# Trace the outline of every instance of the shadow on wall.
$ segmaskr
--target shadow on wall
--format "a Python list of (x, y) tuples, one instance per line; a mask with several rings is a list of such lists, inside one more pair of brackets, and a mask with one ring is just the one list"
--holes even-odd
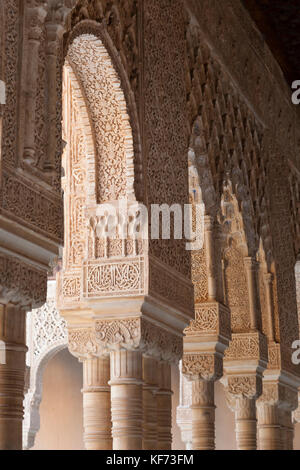
[(83, 440), (83, 423), (82, 396), (81, 392), (82, 386), (82, 364), (65, 349), (52, 358), (45, 369), (43, 381), (43, 396), (40, 408), (40, 413), (41, 425), (40, 430), (37, 434), (35, 444), (33, 450), (79, 450), (84, 449)]

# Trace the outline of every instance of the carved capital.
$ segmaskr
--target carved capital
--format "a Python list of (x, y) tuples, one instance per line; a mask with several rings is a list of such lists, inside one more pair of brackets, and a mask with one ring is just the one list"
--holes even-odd
[(253, 400), (257, 398), (261, 395), (262, 391), (262, 378), (258, 375), (251, 375), (247, 376), (227, 376), (227, 393), (236, 399), (237, 398), (243, 398)]
[(103, 321), (97, 320), (92, 327), (79, 329), (75, 328), (69, 328), (69, 348), (71, 353), (78, 357), (97, 357), (107, 354), (112, 351), (126, 350), (139, 351), (152, 356), (159, 360), (171, 362), (178, 362), (182, 355), (182, 338), (143, 319), (139, 318), (130, 318), (119, 320), (107, 320)]
[(275, 405), (282, 409), (286, 411), (295, 411), (298, 407), (298, 388), (282, 383), (278, 381), (268, 381), (264, 380), (263, 387), (263, 392), (261, 396), (258, 401), (258, 405)]
[(222, 356), (217, 354), (184, 354), (182, 364), (182, 374), (189, 380), (195, 381), (196, 380), (215, 381), (222, 377), (223, 373), (223, 360)]

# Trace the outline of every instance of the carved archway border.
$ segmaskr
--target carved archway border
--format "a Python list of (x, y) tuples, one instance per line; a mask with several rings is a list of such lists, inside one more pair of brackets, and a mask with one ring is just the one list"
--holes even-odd
[(141, 136), (138, 112), (134, 94), (131, 87), (130, 82), (125, 69), (122, 63), (118, 52), (110, 36), (107, 31), (105, 19), (101, 23), (91, 20), (83, 20), (73, 28), (73, 30), (65, 34), (64, 49), (64, 58), (66, 59), (70, 47), (75, 39), (83, 35), (89, 35), (99, 40), (111, 60), (112, 66), (119, 79), (120, 86), (124, 99), (122, 112), (129, 117), (129, 125), (132, 136), (132, 147), (129, 143), (128, 138), (126, 143), (127, 165), (127, 173), (132, 171), (133, 184), (130, 190), (131, 195), (137, 200), (143, 202), (144, 186), (142, 155), (142, 150)]
[[(84, 136), (87, 153), (86, 158), (88, 172), (95, 176), (96, 170), (96, 150), (95, 137), (93, 133), (93, 127), (87, 106), (79, 80), (71, 64), (70, 65), (66, 59), (65, 66), (69, 74), (72, 89), (72, 93), (80, 109), (79, 116)], [(91, 205), (96, 205), (96, 183), (95, 178), (89, 178), (89, 184), (87, 188), (87, 203)]]
[(40, 415), (39, 410), (42, 399), (43, 385), (43, 376), (47, 365), (61, 350), (67, 349), (68, 345), (66, 341), (65, 343), (58, 343), (51, 345), (48, 349), (44, 351), (43, 355), (39, 358), (39, 362), (32, 372), (30, 370), (30, 380), (32, 383), (24, 401), (24, 407), (25, 411), (23, 425), (23, 448), (27, 450), (31, 449), (34, 445), (36, 436), (40, 428)]
[(27, 333), (26, 332), (28, 351), (26, 359), (27, 365), (27, 372), (26, 389), (24, 403), (23, 438), (23, 445), (24, 449), (31, 449), (34, 445), (36, 435), (40, 428), (40, 420), (39, 409), (42, 398), (43, 382), (43, 377), (45, 369), (50, 360), (59, 352), (68, 347), (68, 336), (65, 322), (59, 313), (55, 305), (56, 281), (48, 280), (48, 296), (47, 301), (40, 309), (35, 309), (28, 314), (26, 323)]

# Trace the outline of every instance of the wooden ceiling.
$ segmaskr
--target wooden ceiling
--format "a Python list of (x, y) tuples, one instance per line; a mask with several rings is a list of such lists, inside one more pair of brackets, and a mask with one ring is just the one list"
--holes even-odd
[(300, 0), (242, 0), (243, 4), (249, 12), (262, 34), (281, 67), (288, 82), (290, 84), (295, 80), (300, 80)]

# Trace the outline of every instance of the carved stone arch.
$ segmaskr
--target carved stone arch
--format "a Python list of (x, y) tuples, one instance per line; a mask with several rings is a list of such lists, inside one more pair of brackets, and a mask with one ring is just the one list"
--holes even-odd
[(135, 200), (134, 189), (134, 159), (133, 138), (125, 101), (118, 77), (113, 67), (108, 54), (101, 40), (92, 35), (83, 34), (74, 38), (69, 47), (67, 58), (76, 74), (82, 88), (89, 111), (94, 131), (97, 153), (95, 182), (96, 186), (96, 197), (97, 203), (105, 203), (124, 198)]
[(25, 396), (24, 403), (23, 440), (23, 448), (28, 449), (33, 448), (36, 435), (40, 428), (40, 422), (39, 407), (42, 399), (43, 381), (43, 375), (46, 367), (50, 360), (59, 352), (68, 347), (68, 338), (66, 324), (56, 308), (55, 303), (56, 281), (48, 281), (48, 297), (45, 305), (28, 313), (27, 320), (27, 343), (28, 347), (27, 360), (27, 369), (28, 373), (27, 382), (27, 392)]
[[(75, 51), (81, 39), (86, 45), (89, 40), (94, 50), (88, 47), (84, 55), (92, 60), (92, 53), (96, 53), (96, 61), (93, 63), (98, 65), (98, 69), (99, 75), (94, 74), (94, 88), (96, 89), (102, 74), (103, 79), (105, 71), (111, 82), (111, 88), (116, 98), (124, 127), (126, 136), (124, 144), (126, 157), (126, 191), (129, 199), (134, 200), (143, 201), (144, 194), (143, 179), (143, 169), (141, 149), (141, 139), (136, 98), (124, 64), (125, 59), (121, 60), (121, 54), (108, 31), (105, 19), (100, 23), (89, 19), (85, 19), (74, 26), (65, 36), (64, 55), (72, 67), (80, 84), (91, 118), (93, 113), (93, 105), (98, 103), (89, 103), (89, 98), (84, 79), (84, 67), (88, 67), (91, 61), (85, 60), (85, 64), (80, 63), (80, 53), (75, 60)], [(89, 86), (91, 84), (93, 73), (89, 78)], [(101, 71), (101, 66), (106, 69)]]
[(34, 371), (30, 372), (30, 379), (31, 381), (30, 388), (25, 396), (24, 405), (25, 412), (23, 426), (23, 449), (28, 450), (34, 447), (36, 436), (40, 428), (40, 415), (39, 410), (42, 399), (43, 385), (43, 378), (46, 367), (51, 360), (53, 358), (61, 351), (68, 348), (67, 342), (65, 344), (49, 346), (49, 350), (40, 358), (39, 362)]
[[(75, 72), (66, 59), (64, 70), (64, 96), (66, 100), (72, 98), (76, 104), (76, 116), (80, 123), (80, 128), (84, 136), (85, 150), (85, 165), (88, 176), (89, 185), (87, 185), (86, 202), (89, 205), (97, 205), (96, 192), (96, 184), (95, 180), (96, 168), (95, 169), (96, 161), (96, 147), (95, 138), (91, 121), (87, 106), (82, 90)], [(67, 141), (67, 130), (63, 127), (63, 137), (66, 142), (66, 147), (69, 143)], [(63, 123), (66, 128), (66, 123), (68, 122), (69, 116), (63, 114)], [(67, 153), (66, 150), (63, 157), (64, 161)], [(70, 111), (63, 108), (63, 113)], [(67, 166), (67, 162), (63, 161), (63, 165)], [(69, 92), (73, 97), (67, 97)]]

